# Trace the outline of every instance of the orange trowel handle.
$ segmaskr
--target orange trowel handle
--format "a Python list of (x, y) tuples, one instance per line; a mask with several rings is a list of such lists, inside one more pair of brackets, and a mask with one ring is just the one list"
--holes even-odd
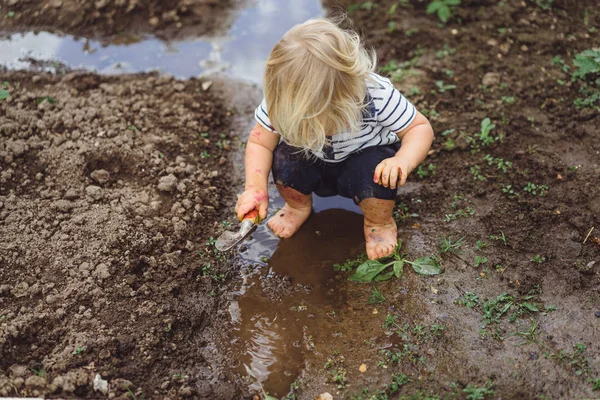
[(254, 209), (245, 215), (242, 221), (248, 220), (252, 220), (253, 223), (257, 224), (261, 221), (258, 210)]

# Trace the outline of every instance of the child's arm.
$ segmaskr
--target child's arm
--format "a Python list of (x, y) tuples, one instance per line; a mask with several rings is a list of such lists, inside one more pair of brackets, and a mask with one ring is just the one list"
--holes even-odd
[(255, 209), (259, 210), (259, 215), (261, 219), (265, 219), (267, 215), (268, 205), (268, 193), (267, 189), (268, 181), (268, 177), (272, 164), (273, 152), (279, 141), (279, 135), (268, 131), (261, 125), (257, 123), (253, 128), (250, 134), (245, 151), (245, 175), (246, 179), (245, 190), (238, 199), (236, 207), (236, 213), (240, 221), (249, 212)]
[(408, 127), (397, 134), (402, 141), (401, 147), (394, 157), (383, 160), (375, 169), (374, 178), (374, 182), (384, 186), (394, 189), (398, 186), (404, 185), (409, 174), (425, 159), (433, 141), (434, 135), (433, 130), (427, 118), (417, 111), (417, 115)]

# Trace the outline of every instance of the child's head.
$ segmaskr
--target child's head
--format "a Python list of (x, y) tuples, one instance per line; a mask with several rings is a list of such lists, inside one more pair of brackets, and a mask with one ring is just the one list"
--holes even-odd
[(271, 123), (287, 142), (294, 146), (312, 150), (321, 150), (326, 143), (326, 136), (346, 131), (356, 131), (360, 129), (366, 94), (366, 80), (375, 67), (376, 62), (374, 53), (370, 54), (363, 48), (359, 37), (355, 32), (343, 30), (333, 22), (321, 19), (308, 21), (292, 27), (274, 47), (267, 62), (264, 83), (264, 90)]

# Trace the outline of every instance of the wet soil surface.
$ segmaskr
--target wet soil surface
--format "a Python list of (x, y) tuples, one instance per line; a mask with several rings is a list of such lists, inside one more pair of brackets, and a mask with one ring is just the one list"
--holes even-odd
[[(465, 1), (446, 27), (425, 12), (426, 2), (402, 2), (390, 13), (394, 1), (383, 0), (356, 8), (353, 1), (326, 1), (331, 10), (346, 10), (402, 90), (430, 119), (438, 136), (432, 154), (399, 193), (396, 214), (407, 259), (438, 253), (445, 271), (440, 277), (418, 277), (407, 264), (402, 278), (370, 284), (350, 283), (347, 278), (364, 251), (360, 214), (337, 199), (321, 202), (305, 226), (290, 240), (278, 241), (262, 225), (234, 258), (214, 252), (211, 239), (228, 226), (236, 182), (228, 173), (232, 162), (239, 174), (241, 141), (252, 110), (232, 103), (257, 101), (252, 90), (203, 91), (200, 80), (177, 81), (148, 75), (110, 78), (78, 73), (55, 77), (5, 73), (11, 97), (0, 104), (1, 166), (0, 395), (94, 396), (92, 379), (99, 372), (115, 397), (139, 397), (251, 398), (266, 391), (277, 397), (311, 399), (326, 391), (336, 398), (453, 398), (552, 399), (596, 398), (600, 366), (598, 335), (600, 303), (600, 119), (597, 109), (574, 107), (581, 83), (552, 58), (559, 55), (571, 68), (574, 54), (598, 45), (592, 27), (600, 27), (600, 13), (587, 4), (557, 1), (546, 11), (532, 1)], [(484, 146), (477, 134), (486, 116), (495, 124), (492, 142)], [(465, 239), (455, 252), (440, 253), (440, 238)], [(281, 205), (273, 192), (271, 212)]]
[[(600, 26), (600, 14), (591, 7), (557, 2), (551, 10), (544, 10), (533, 2), (464, 2), (454, 21), (443, 27), (434, 15), (426, 15), (424, 2), (403, 7), (402, 2), (384, 1), (361, 7), (358, 2), (327, 2), (332, 13), (348, 9), (355, 26), (378, 52), (386, 73), (393, 76), (399, 88), (429, 117), (438, 136), (432, 154), (399, 193), (396, 213), (408, 259), (437, 253), (446, 271), (440, 277), (420, 278), (406, 265), (403, 278), (372, 284), (348, 283), (349, 272), (325, 269), (365, 251), (359, 233), (360, 219), (345, 211), (327, 211), (337, 215), (339, 231), (329, 228), (332, 214), (316, 213), (293, 239), (281, 241), (274, 253), (250, 250), (257, 266), (245, 275), (240, 298), (233, 312), (233, 337), (249, 348), (240, 357), (240, 377), (278, 397), (314, 398), (325, 391), (338, 398), (370, 399), (375, 398), (598, 398), (600, 371), (598, 339), (600, 243), (600, 117), (597, 108), (574, 107), (582, 82), (571, 81), (570, 72), (552, 57), (560, 56), (569, 66), (575, 54), (598, 45), (594, 27)], [(492, 143), (483, 143), (477, 135), (485, 117), (495, 124)], [(462, 242), (455, 252), (439, 250), (442, 237)], [(262, 239), (272, 249), (274, 239), (265, 234)], [(370, 297), (375, 288), (382, 294), (380, 299)]]
[(79, 0), (53, 0), (49, 1), (29, 0), (4, 0), (0, 6), (0, 25), (5, 32), (22, 32), (34, 30), (45, 30), (100, 40), (104, 42), (113, 42), (119, 38), (123, 40), (131, 40), (130, 35), (152, 34), (163, 39), (170, 39), (211, 34), (225, 31), (237, 6), (241, 4), (243, 0), (175, 0), (149, 1), (127, 0), (99, 0), (95, 1)]

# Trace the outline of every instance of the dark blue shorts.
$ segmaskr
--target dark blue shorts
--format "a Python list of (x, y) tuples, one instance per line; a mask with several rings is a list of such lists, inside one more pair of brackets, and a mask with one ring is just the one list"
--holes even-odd
[(308, 158), (302, 151), (281, 141), (274, 151), (272, 171), (275, 183), (281, 185), (292, 188), (306, 195), (314, 193), (322, 197), (338, 195), (352, 199), (358, 205), (363, 199), (374, 198), (386, 200), (395, 200), (397, 189), (386, 188), (372, 181), (376, 166), (383, 160), (394, 156), (400, 147), (400, 143), (384, 146), (373, 146), (352, 154), (344, 161), (337, 163), (328, 163), (313, 156)]

